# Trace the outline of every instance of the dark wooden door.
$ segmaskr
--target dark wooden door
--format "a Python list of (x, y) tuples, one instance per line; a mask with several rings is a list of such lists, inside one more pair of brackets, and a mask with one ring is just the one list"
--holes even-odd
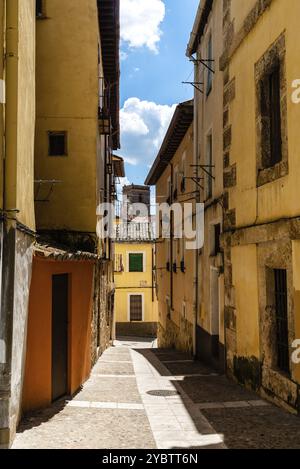
[(54, 401), (68, 394), (68, 277), (67, 273), (62, 275), (54, 275), (52, 278), (52, 400)]

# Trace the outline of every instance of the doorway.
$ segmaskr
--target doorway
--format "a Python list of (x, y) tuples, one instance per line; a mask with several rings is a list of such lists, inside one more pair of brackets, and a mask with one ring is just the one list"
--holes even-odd
[(52, 278), (52, 402), (68, 394), (68, 308), (69, 278), (68, 274), (63, 274), (61, 275), (53, 275)]

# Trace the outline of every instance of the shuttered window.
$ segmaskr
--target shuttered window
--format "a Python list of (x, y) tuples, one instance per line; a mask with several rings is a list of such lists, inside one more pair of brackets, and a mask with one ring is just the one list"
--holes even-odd
[(129, 254), (129, 272), (143, 272), (143, 254), (141, 253), (133, 253)]
[(117, 272), (122, 272), (124, 271), (123, 262), (123, 258), (122, 254), (115, 254), (114, 259), (114, 271)]
[(139, 322), (143, 320), (143, 299), (142, 295), (130, 295), (130, 321), (135, 322)]

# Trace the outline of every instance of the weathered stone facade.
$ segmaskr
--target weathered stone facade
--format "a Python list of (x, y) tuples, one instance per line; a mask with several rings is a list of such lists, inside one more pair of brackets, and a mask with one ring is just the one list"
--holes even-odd
[[(238, 15), (238, 1), (226, 0), (223, 5), (224, 52), (220, 60), (220, 67), (224, 72), (223, 124), (224, 128), (224, 231), (222, 242), (224, 252), (225, 300), (224, 318), (225, 322), (227, 371), (235, 379), (291, 411), (299, 412), (299, 370), (291, 358), (292, 352), (291, 344), (300, 335), (297, 319), (297, 289), (298, 263), (296, 259), (297, 247), (300, 234), (298, 206), (291, 210), (291, 197), (286, 199), (283, 189), (288, 192), (292, 186), (289, 169), (295, 157), (290, 148), (297, 146), (295, 139), (288, 141), (288, 114), (291, 110), (288, 105), (287, 88), (287, 64), (293, 53), (287, 46), (288, 25), (281, 21), (277, 27), (272, 20), (285, 5), (283, 1), (257, 0), (244, 19), (239, 16), (240, 28), (235, 28), (236, 19), (233, 14), (233, 4)], [(271, 97), (262, 96), (264, 83), (276, 67), (279, 68), (281, 143), (281, 162), (270, 165), (270, 127), (263, 100)], [(278, 336), (275, 297), (275, 271), (286, 271), (287, 285), (287, 315), (289, 354), (289, 372), (280, 370), (278, 363)], [(238, 141), (245, 135), (244, 128), (252, 137), (251, 148), (246, 138), (242, 155)], [(246, 109), (252, 121), (247, 117), (237, 119), (237, 114), (242, 108)], [(247, 76), (238, 65), (242, 61), (247, 61)], [(248, 57), (247, 46), (256, 52)], [(267, 29), (269, 36), (263, 34)], [(250, 95), (251, 89), (256, 91)]]
[(0, 369), (0, 447), (6, 448), (13, 440), (21, 414), (21, 400), (26, 352), (26, 342), (29, 294), (32, 266), (34, 235), (30, 230), (20, 225), (3, 220), (3, 256), (1, 264), (1, 313), (0, 332), (1, 346)]
[(168, 319), (166, 321), (166, 329), (159, 322), (158, 327), (158, 347), (165, 348), (172, 348), (186, 352), (193, 353), (193, 325), (188, 321), (181, 317), (179, 328), (172, 320)]
[(92, 322), (91, 329), (92, 333), (91, 346), (91, 356), (92, 364), (95, 364), (99, 357), (111, 344), (115, 334), (114, 327), (114, 297), (115, 293), (113, 287), (112, 281), (113, 269), (113, 261), (108, 261), (100, 260), (96, 262), (94, 270), (94, 285), (93, 308)]

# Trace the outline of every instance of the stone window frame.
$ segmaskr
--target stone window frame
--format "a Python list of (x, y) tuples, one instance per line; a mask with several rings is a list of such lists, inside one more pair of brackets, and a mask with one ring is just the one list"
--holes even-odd
[[(257, 142), (256, 149), (257, 171), (257, 187), (259, 187), (288, 175), (289, 171), (288, 158), (287, 114), (287, 91), (286, 68), (286, 46), (285, 33), (282, 33), (279, 37), (269, 48), (255, 65), (255, 78), (256, 100), (256, 134)], [(263, 139), (262, 132), (261, 86), (261, 82), (265, 77), (271, 73), (278, 64), (280, 65), (280, 90), (281, 112), (281, 129), (282, 151), (282, 160), (271, 167), (264, 167), (263, 162), (263, 155), (266, 150), (267, 139)]]
[(283, 240), (272, 241), (258, 245), (258, 275), (259, 293), (260, 343), (262, 358), (264, 368), (272, 370), (279, 378), (280, 376), (291, 379), (294, 372), (291, 359), (291, 349), (290, 352), (290, 375), (278, 368), (277, 363), (276, 323), (274, 309), (274, 289), (275, 287), (273, 273), (274, 269), (285, 269), (287, 273), (288, 307), (288, 324), (289, 342), (291, 345), (295, 337), (295, 327), (293, 291), (292, 245), (290, 240), (283, 239)]

